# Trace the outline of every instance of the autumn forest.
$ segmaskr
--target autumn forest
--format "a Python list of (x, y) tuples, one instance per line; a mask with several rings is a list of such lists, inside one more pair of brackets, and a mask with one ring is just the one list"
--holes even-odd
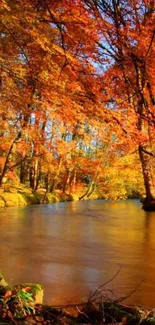
[(51, 195), (61, 194), (66, 199), (76, 199), (99, 198), (114, 199), (146, 196), (145, 203), (145, 209), (151, 209), (155, 195), (155, 2), (151, 0), (0, 0), (0, 38), (1, 42), (0, 73), (1, 104), (0, 113), (0, 192), (9, 187), (29, 188), (29, 192), (42, 194), (42, 202), (46, 202)]

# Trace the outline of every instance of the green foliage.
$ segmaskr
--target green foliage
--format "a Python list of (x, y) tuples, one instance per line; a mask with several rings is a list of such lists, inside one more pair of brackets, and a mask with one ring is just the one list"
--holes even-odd
[(34, 301), (32, 292), (30, 292), (30, 287), (21, 288), (16, 287), (18, 288), (14, 288), (11, 290), (7, 290), (4, 295), (3, 294), (0, 298), (0, 316), (1, 320), (2, 318), (4, 319), (8, 318), (12, 320), (15, 318), (23, 318), (27, 316), (35, 313), (34, 305)]

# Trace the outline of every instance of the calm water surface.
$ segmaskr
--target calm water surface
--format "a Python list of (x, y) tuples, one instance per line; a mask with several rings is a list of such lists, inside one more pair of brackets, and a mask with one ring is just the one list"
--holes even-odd
[(113, 290), (118, 297), (129, 294), (137, 286), (140, 281), (143, 281), (134, 294), (126, 300), (127, 302), (154, 307), (155, 307), (155, 212), (151, 212), (147, 213), (142, 210), (138, 201), (131, 200), (119, 202), (106, 202), (101, 200), (99, 201), (88, 201), (61, 203), (46, 205), (36, 205), (25, 208), (12, 208), (0, 209), (0, 268), (5, 276), (6, 280), (11, 284), (23, 282), (35, 282), (42, 283), (45, 288), (45, 302), (55, 304), (72, 302), (76, 302), (87, 297), (89, 293), (114, 276), (122, 263), (122, 268), (117, 276), (110, 284), (106, 285), (107, 289)]

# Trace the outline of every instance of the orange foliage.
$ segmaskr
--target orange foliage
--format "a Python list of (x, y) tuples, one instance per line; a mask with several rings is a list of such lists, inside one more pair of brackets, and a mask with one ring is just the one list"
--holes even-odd
[[(52, 188), (56, 186), (61, 189), (73, 188), (75, 184), (99, 182), (99, 174), (106, 173), (105, 164), (113, 164), (113, 158), (108, 158), (114, 154), (119, 159), (122, 155), (139, 150), (140, 161), (142, 168), (145, 186), (148, 198), (154, 196), (154, 187), (151, 181), (154, 170), (153, 154), (155, 134), (154, 130), (155, 120), (155, 36), (154, 28), (155, 20), (155, 9), (153, 1), (107, 1), (99, 2), (95, 0), (63, 0), (59, 1), (45, 0), (20, 0), (16, 2), (7, 0), (1, 2), (2, 19), (0, 25), (1, 53), (1, 70), (0, 147), (0, 185), (6, 175), (14, 179), (14, 170), (20, 182), (25, 182), (36, 190), (39, 184)], [(106, 157), (106, 147), (112, 154)]]

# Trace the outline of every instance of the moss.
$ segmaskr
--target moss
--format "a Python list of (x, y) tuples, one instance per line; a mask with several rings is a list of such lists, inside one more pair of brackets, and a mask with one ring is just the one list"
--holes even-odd
[(4, 190), (1, 186), (0, 191), (0, 196), (4, 191)]
[(21, 206), (26, 206), (27, 205), (27, 201), (25, 195), (20, 193), (18, 193), (18, 205)]
[(18, 206), (18, 194), (13, 193), (15, 194), (9, 192), (5, 192), (2, 194), (2, 198), (4, 199), (6, 207), (9, 207)]
[(0, 201), (0, 207), (5, 207), (24, 206), (31, 204), (36, 204), (40, 203), (40, 201), (37, 194), (27, 193), (28, 194), (22, 193), (15, 193), (5, 192), (1, 194)]
[(72, 194), (62, 193), (58, 191), (53, 191), (55, 192), (49, 193), (46, 194), (47, 202), (48, 203), (64, 202), (65, 201), (78, 201), (79, 199), (79, 198), (76, 194)]
[(30, 204), (39, 204), (40, 203), (38, 195), (35, 193), (31, 194), (33, 193), (29, 193), (25, 194), (26, 193), (22, 194), (25, 196), (28, 206)]
[(22, 194), (27, 194), (25, 195), (29, 194), (32, 194), (32, 189), (28, 188), (27, 188), (23, 186), (24, 187), (20, 187), (18, 188), (18, 192)]
[(1, 196), (0, 198), (0, 208), (6, 207), (5, 206), (5, 202)]
[(46, 196), (47, 202), (50, 203), (55, 203), (56, 201), (54, 195), (51, 193), (47, 193)]
[(72, 201), (79, 201), (79, 196), (75, 194), (71, 194)]
[(40, 194), (45, 195), (46, 191), (46, 189), (44, 188), (38, 188), (37, 190), (37, 194)]
[(49, 202), (45, 193), (44, 194), (42, 193), (38, 193), (37, 191), (37, 196), (40, 203), (49, 203)]
[[(59, 190), (55, 190), (51, 193), (46, 193), (46, 189), (42, 188), (43, 189), (38, 189), (36, 193), (32, 193), (32, 189), (26, 187), (25, 185), (21, 184), (16, 185), (11, 187), (9, 183), (4, 185), (0, 189), (0, 208), (5, 207), (11, 207), (20, 206), (22, 207), (33, 204), (46, 203), (53, 203), (69, 201), (78, 201), (79, 199), (78, 195), (76, 194), (63, 193)], [(98, 199), (97, 195), (94, 199)]]
[(62, 201), (61, 200), (60, 195), (58, 193), (54, 192), (52, 193), (47, 193), (46, 196), (47, 198), (49, 203), (54, 203)]
[(63, 193), (61, 197), (62, 201), (72, 201), (72, 195), (71, 194)]
[(8, 192), (13, 193), (13, 194), (17, 194), (18, 192), (18, 190), (17, 189), (12, 187), (13, 188), (8, 189), (7, 193)]
[(93, 200), (98, 200), (99, 198), (99, 197), (98, 193), (93, 193), (87, 198)]

